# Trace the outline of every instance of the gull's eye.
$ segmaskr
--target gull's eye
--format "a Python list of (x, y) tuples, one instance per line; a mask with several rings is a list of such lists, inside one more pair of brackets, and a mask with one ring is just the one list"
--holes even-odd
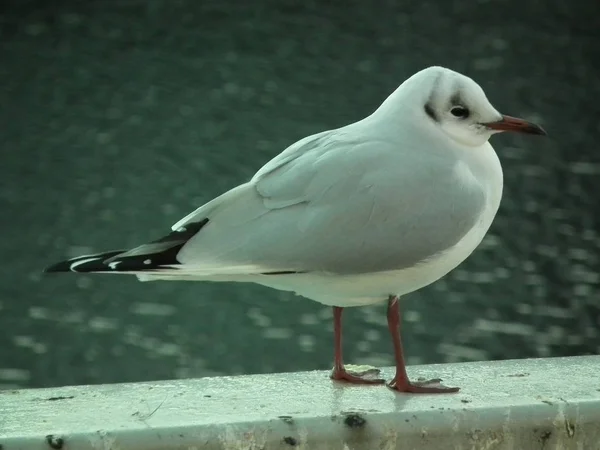
[(469, 109), (463, 106), (453, 106), (450, 111), (453, 116), (464, 119), (469, 117), (470, 113)]

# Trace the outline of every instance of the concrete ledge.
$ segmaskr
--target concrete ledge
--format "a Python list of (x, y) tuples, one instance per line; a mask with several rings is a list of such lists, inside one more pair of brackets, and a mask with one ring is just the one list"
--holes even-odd
[[(409, 374), (416, 378), (441, 376), (448, 385), (458, 385), (463, 388), (458, 394), (436, 395), (405, 395), (395, 393), (383, 386), (352, 386), (331, 382), (324, 371), (299, 373), (210, 378), (142, 383), (0, 391), (0, 449), (4, 450), (169, 449), (244, 450), (301, 449), (340, 450), (447, 449), (575, 449), (600, 450), (600, 356), (502, 361), (410, 367)], [(385, 376), (391, 377), (393, 369), (385, 369)]]

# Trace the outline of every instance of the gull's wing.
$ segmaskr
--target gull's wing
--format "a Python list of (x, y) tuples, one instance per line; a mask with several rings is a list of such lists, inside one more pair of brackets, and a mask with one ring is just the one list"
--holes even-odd
[(182, 247), (177, 256), (183, 267), (203, 266), (209, 264), (213, 267), (253, 266), (257, 272), (322, 271), (345, 274), (362, 273), (406, 268), (425, 260), (453, 246), (475, 225), (485, 205), (485, 197), (480, 187), (465, 168), (452, 156), (437, 155), (415, 149), (400, 149), (390, 143), (379, 141), (362, 141), (341, 129), (316, 135), (299, 142), (263, 167), (251, 181), (228, 192), (196, 211), (193, 216), (177, 224), (184, 227), (189, 221), (208, 220), (205, 226)]
[(411, 267), (452, 247), (477, 223), (485, 205), (485, 195), (467, 168), (449, 152), (436, 153), (417, 148), (403, 148), (397, 144), (365, 138), (361, 133), (349, 133), (347, 127), (308, 137), (291, 146), (264, 166), (250, 181), (227, 192), (204, 205), (174, 225), (172, 233), (160, 239), (127, 251), (116, 251), (80, 257), (58, 263), (46, 270), (51, 271), (146, 273), (153, 276), (233, 279), (253, 274), (321, 271), (342, 274), (370, 273)]

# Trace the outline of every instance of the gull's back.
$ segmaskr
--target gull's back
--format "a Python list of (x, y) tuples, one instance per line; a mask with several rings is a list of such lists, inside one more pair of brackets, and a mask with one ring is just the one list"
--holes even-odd
[[(227, 265), (257, 265), (261, 272), (291, 271), (302, 272), (324, 272), (344, 275), (403, 269), (419, 263), (456, 244), (477, 222), (485, 203), (485, 193), (461, 162), (452, 155), (421, 152), (399, 143), (375, 140), (343, 129), (319, 135), (305, 144), (298, 156), (266, 172), (240, 188), (236, 194), (213, 211), (205, 228), (184, 246), (177, 257), (182, 263), (192, 265), (208, 263)], [(440, 220), (447, 225), (439, 228)]]

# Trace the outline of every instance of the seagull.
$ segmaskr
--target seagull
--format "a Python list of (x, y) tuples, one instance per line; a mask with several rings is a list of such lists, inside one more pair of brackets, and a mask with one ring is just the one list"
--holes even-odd
[(493, 134), (508, 131), (537, 135), (547, 134), (539, 125), (497, 112), (475, 80), (446, 68), (432, 65), (407, 78), (371, 115), (348, 125), (302, 138), (268, 162), (249, 180), (206, 203), (177, 222), (166, 236), (138, 247), (77, 257), (49, 266), (45, 272), (97, 272), (135, 275), (140, 281), (181, 280), (254, 283), (294, 293), (333, 308), (334, 362), (331, 379), (356, 384), (380, 384), (386, 381), (377, 377), (379, 370), (355, 371), (345, 366), (342, 354), (342, 315), (344, 308), (387, 302), (387, 321), (393, 344), (397, 372), (387, 385), (395, 391), (407, 393), (456, 393), (460, 388), (443, 386), (440, 379), (412, 382), (407, 375), (400, 330), (400, 297), (435, 282), (463, 262), (481, 242), (499, 209), (503, 187), (503, 175), (500, 162), (488, 140)]

